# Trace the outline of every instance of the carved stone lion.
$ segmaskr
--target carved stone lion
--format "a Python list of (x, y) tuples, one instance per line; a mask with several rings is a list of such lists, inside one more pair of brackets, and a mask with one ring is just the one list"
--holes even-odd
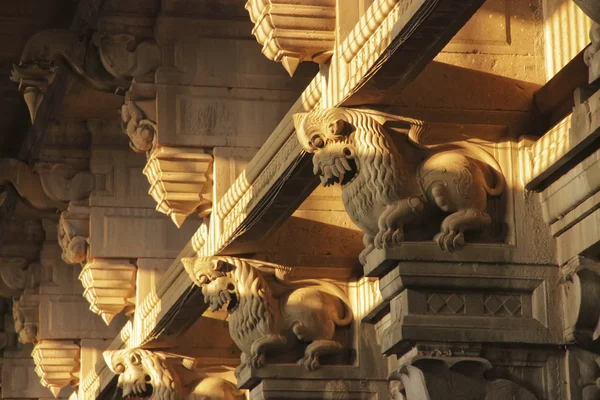
[(482, 231), (492, 220), (486, 212), (487, 196), (498, 196), (503, 192), (505, 181), (499, 165), (493, 157), (479, 146), (465, 142), (426, 146), (418, 141), (425, 128), (418, 120), (399, 119), (408, 135), (398, 133), (394, 138), (383, 125), (387, 119), (373, 111), (342, 108), (334, 108), (296, 114), (294, 120), (298, 139), (305, 150), (313, 155), (314, 173), (319, 175), (324, 186), (340, 183), (342, 187), (342, 197), (346, 210), (353, 221), (365, 234), (364, 239), (365, 248), (360, 258), (364, 265), (366, 255), (375, 248), (393, 247), (404, 241), (404, 226), (422, 216), (426, 216), (433, 206), (449, 214), (442, 222), (440, 232), (433, 238), (442, 250), (452, 251), (464, 247), (464, 231)]
[(199, 371), (191, 371), (183, 366), (181, 358), (160, 352), (155, 352), (139, 348), (113, 351), (105, 351), (103, 355), (108, 366), (112, 372), (119, 375), (117, 386), (122, 390), (123, 398), (135, 398), (149, 400), (239, 400), (246, 398), (242, 392), (237, 389), (233, 383), (219, 377), (209, 377)]
[(303, 358), (297, 362), (310, 372), (320, 367), (319, 356), (327, 354), (335, 354), (343, 350), (343, 344), (332, 339), (337, 326), (347, 326), (353, 321), (352, 310), (343, 291), (334, 284), (312, 280), (290, 282), (284, 281), (284, 277), (292, 269), (282, 266), (263, 262), (224, 256), (215, 257), (191, 258), (181, 260), (196, 285), (200, 286), (205, 299), (214, 311), (225, 307), (229, 314), (229, 328), (231, 337), (242, 352), (240, 369), (247, 365), (256, 368), (265, 366), (265, 352), (291, 348), (299, 342), (308, 342)]

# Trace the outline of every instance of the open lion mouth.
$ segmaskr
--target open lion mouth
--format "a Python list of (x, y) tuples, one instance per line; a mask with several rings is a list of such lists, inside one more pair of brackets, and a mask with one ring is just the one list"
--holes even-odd
[(353, 181), (357, 175), (358, 170), (357, 165), (354, 159), (345, 157), (335, 157), (329, 162), (322, 162), (315, 165), (313, 171), (315, 175), (319, 175), (323, 186), (326, 187), (339, 183), (343, 186)]
[(237, 296), (233, 293), (225, 290), (221, 290), (217, 295), (212, 296), (209, 298), (205, 297), (205, 302), (210, 302), (210, 309), (214, 312), (222, 308), (227, 304), (227, 310), (230, 312), (234, 310), (237, 306)]
[(144, 384), (132, 385), (129, 389), (123, 390), (122, 399), (129, 400), (146, 400), (151, 398), (153, 393), (153, 388), (151, 384)]

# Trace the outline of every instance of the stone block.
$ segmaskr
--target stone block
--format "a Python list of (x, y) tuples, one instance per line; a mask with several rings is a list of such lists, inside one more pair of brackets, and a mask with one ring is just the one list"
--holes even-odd
[(91, 149), (90, 170), (95, 176), (96, 187), (89, 199), (90, 207), (120, 207), (155, 208), (156, 206), (153, 200), (148, 194), (150, 185), (142, 172), (146, 164), (146, 157), (142, 154), (136, 153), (127, 147), (115, 148), (95, 148)]
[(204, 147), (229, 146), (242, 147), (252, 147), (264, 142), (298, 97), (292, 92), (239, 88), (160, 86), (157, 90), (157, 118), (159, 122), (158, 141), (159, 145), (179, 147), (185, 146)]
[(198, 228), (200, 224), (198, 219), (188, 218), (179, 230), (170, 219), (152, 209), (128, 208), (92, 208), (90, 216), (90, 231), (89, 258), (99, 257), (104, 258), (167, 258), (176, 257), (182, 248)]

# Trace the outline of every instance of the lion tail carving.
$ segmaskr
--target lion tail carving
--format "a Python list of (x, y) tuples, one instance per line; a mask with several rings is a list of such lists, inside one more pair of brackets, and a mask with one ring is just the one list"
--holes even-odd
[(332, 315), (331, 317), (335, 324), (339, 326), (347, 326), (354, 320), (353, 310), (349, 299), (344, 291), (340, 287), (333, 283), (321, 280), (311, 279), (304, 279), (303, 280), (289, 281), (285, 282), (286, 286), (295, 288), (314, 287), (318, 288), (324, 292), (331, 295), (340, 300), (343, 305), (344, 311), (344, 315), (341, 319), (336, 315)]
[(399, 117), (400, 119), (410, 125), (407, 135), (411, 143), (417, 147), (425, 150), (434, 151), (440, 151), (448, 149), (453, 149), (460, 148), (474, 155), (490, 167), (494, 176), (495, 185), (485, 184), (484, 189), (489, 196), (498, 196), (505, 190), (506, 182), (501, 167), (496, 158), (480, 145), (468, 141), (454, 142), (439, 144), (428, 145), (423, 143), (422, 139), (428, 130), (427, 124), (423, 121), (415, 119)]

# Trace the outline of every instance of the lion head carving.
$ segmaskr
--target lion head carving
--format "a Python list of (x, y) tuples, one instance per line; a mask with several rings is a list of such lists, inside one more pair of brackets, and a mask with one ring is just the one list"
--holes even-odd
[(175, 400), (179, 398), (178, 394), (182, 392), (180, 385), (172, 371), (168, 368), (165, 355), (159, 352), (152, 352), (148, 350), (138, 348), (113, 351), (106, 351), (103, 353), (106, 363), (112, 372), (119, 375), (118, 384), (123, 393), (123, 398), (130, 398), (139, 397), (149, 400)]
[(134, 398), (148, 400), (182, 400), (186, 399), (213, 400), (240, 400), (245, 398), (244, 394), (232, 383), (218, 376), (208, 376), (199, 370), (190, 370), (183, 366), (183, 357), (156, 351), (137, 348), (112, 351), (105, 351), (103, 355), (108, 366), (112, 372), (119, 375), (118, 382), (118, 387), (122, 390), (123, 398)]
[(343, 202), (349, 207), (348, 213), (355, 222), (362, 217), (365, 211), (380, 203), (388, 204), (400, 197), (400, 188), (408, 178), (408, 170), (399, 154), (386, 136), (381, 124), (370, 115), (351, 109), (334, 108), (295, 114), (294, 119), (298, 138), (303, 148), (313, 155), (313, 172), (320, 177), (324, 187), (339, 183), (342, 187)]

